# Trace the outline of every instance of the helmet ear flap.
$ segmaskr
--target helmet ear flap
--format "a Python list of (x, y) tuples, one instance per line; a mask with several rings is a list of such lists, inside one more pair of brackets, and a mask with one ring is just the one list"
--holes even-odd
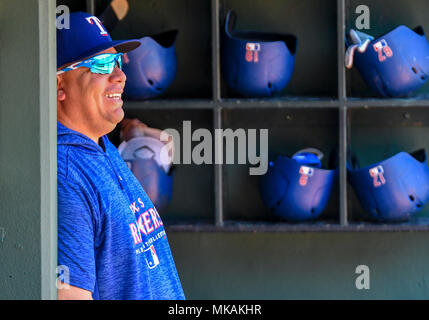
[(235, 12), (233, 10), (229, 10), (226, 16), (225, 23), (225, 32), (230, 35), (232, 34), (237, 20), (237, 16)]
[(315, 148), (307, 148), (299, 151), (295, 153), (292, 157), (292, 159), (296, 160), (300, 164), (318, 168), (321, 168), (324, 155), (321, 151)]

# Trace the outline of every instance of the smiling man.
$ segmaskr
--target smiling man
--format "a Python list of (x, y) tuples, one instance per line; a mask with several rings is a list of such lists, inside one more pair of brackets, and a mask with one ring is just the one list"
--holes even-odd
[(121, 69), (123, 54), (138, 47), (141, 43), (136, 40), (128, 41), (113, 41), (97, 18), (86, 13), (78, 12), (70, 15), (70, 29), (57, 30), (57, 56), (58, 168), (58, 264), (68, 272), (58, 290), (58, 299), (90, 299), (177, 300), (185, 299), (161, 218), (139, 183), (120, 156), (117, 150), (110, 142), (106, 135), (113, 130), (124, 117), (122, 94), (127, 79)]

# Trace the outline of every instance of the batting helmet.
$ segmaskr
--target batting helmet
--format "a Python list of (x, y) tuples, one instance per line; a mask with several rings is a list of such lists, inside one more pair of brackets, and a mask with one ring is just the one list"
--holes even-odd
[(127, 99), (148, 99), (153, 98), (163, 93), (171, 84), (176, 76), (177, 68), (177, 59), (176, 55), (175, 42), (178, 32), (177, 30), (172, 30), (157, 35), (140, 38), (141, 45), (138, 50), (135, 50), (127, 54), (129, 61), (123, 64), (123, 70), (127, 77), (126, 85), (124, 90), (124, 94)]
[(380, 221), (396, 221), (405, 220), (411, 217), (417, 212), (422, 209), (429, 199), (429, 171), (426, 152), (422, 149), (412, 153), (401, 152), (390, 158), (363, 168), (359, 168), (358, 158), (352, 153), (348, 162), (348, 177), (364, 209), (371, 214), (371, 216)]
[(304, 149), (295, 154), (291, 159), (285, 156), (278, 156), (274, 162), (270, 162), (267, 174), (261, 177), (260, 186), (261, 197), (265, 205), (275, 214), (289, 221), (301, 221), (318, 218), (327, 205), (337, 173), (336, 169), (329, 170), (321, 168), (321, 160), (324, 156), (318, 149)]
[(246, 31), (233, 32), (236, 19), (236, 15), (233, 11), (229, 11), (226, 18), (223, 40), (222, 53), (222, 72), (228, 86), (235, 91), (246, 96), (270, 96), (276, 92), (283, 90), (290, 80), (294, 69), (297, 40), (295, 36), (288, 34), (281, 34)]
[(131, 140), (122, 142), (118, 149), (121, 156), (128, 165), (159, 212), (165, 211), (172, 197), (173, 181), (173, 170), (171, 163), (162, 158), (161, 151), (164, 146), (163, 142), (153, 138), (144, 136), (133, 138)]
[(357, 68), (367, 84), (383, 96), (388, 96), (392, 97), (401, 96), (405, 96), (420, 88), (427, 80), (429, 73), (429, 44), (426, 38), (422, 27), (418, 27), (412, 30), (405, 26), (401, 25), (384, 35), (376, 39), (372, 39), (367, 48), (362, 53), (360, 49), (354, 53), (354, 64)]

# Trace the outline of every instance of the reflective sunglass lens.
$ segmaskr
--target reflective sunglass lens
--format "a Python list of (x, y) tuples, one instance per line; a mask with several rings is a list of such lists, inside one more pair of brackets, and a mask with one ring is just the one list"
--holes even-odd
[(94, 57), (94, 63), (91, 69), (91, 72), (101, 74), (111, 74), (113, 71), (117, 63), (120, 69), (122, 69), (122, 62), (121, 55), (123, 54), (105, 54), (98, 56)]

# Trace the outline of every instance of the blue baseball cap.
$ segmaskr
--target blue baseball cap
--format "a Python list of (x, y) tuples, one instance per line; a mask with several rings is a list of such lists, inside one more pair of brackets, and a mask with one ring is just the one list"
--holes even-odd
[(57, 29), (57, 69), (71, 63), (83, 60), (107, 49), (114, 47), (118, 52), (125, 53), (135, 49), (142, 44), (137, 40), (119, 40), (113, 41), (105, 28), (97, 17), (84, 12), (75, 12), (70, 14), (70, 28)]

